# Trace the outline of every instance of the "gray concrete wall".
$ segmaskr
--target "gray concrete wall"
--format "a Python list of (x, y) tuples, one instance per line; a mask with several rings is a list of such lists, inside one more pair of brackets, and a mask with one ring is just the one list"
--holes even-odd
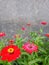
[[(20, 30), (22, 26), (28, 27), (26, 26), (26, 22), (31, 22), (32, 26), (31, 27), (31, 31), (33, 31), (37, 30), (35, 31), (39, 30), (40, 26), (40, 21), (44, 21), (43, 20), (48, 22), (48, 23), (44, 28), (44, 29), (43, 33), (47, 33), (48, 32), (49, 34), (49, 0), (0, 0), (0, 33), (2, 31), (6, 32), (9, 37), (10, 37), (16, 33), (18, 29), (19, 30)], [(22, 36), (27, 36), (28, 31), (30, 31), (30, 29), (28, 29), (26, 33), (24, 33), (26, 34)], [(5, 23), (4, 24), (4, 22), (5, 22)]]
[(0, 0), (0, 18), (1, 22), (3, 20), (13, 20), (17, 19), (22, 18), (35, 21), (38, 20), (44, 20), (49, 21), (49, 0)]

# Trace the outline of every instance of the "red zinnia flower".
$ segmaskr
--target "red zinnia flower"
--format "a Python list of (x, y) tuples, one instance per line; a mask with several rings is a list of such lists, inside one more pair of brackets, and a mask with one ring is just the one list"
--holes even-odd
[(14, 40), (9, 40), (9, 44), (13, 44), (14, 42)]
[(48, 33), (46, 34), (44, 35), (49, 38), (49, 33)]
[(18, 46), (13, 45), (9, 45), (9, 46), (4, 47), (1, 52), (2, 60), (7, 60), (9, 62), (13, 61), (20, 57), (20, 53), (21, 54), (19, 47), (18, 49)]
[(0, 37), (4, 37), (6, 34), (4, 32), (0, 32)]
[(38, 50), (38, 46), (33, 43), (32, 44), (29, 42), (28, 42), (24, 44), (22, 48), (27, 52), (30, 54), (32, 54), (32, 52), (37, 52)]
[(41, 23), (42, 25), (46, 25), (48, 23), (46, 21), (42, 21)]

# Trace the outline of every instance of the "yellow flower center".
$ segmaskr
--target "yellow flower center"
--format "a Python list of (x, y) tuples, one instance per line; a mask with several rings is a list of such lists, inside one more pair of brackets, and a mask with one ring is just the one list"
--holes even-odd
[(9, 48), (8, 51), (9, 53), (13, 53), (14, 51), (14, 49), (13, 48)]

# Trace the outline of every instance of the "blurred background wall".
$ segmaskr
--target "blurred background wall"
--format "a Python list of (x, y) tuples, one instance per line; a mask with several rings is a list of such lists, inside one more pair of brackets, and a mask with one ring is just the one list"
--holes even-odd
[(0, 21), (5, 20), (15, 20), (21, 18), (35, 21), (40, 20), (44, 20), (49, 21), (49, 0), (0, 0)]
[[(7, 33), (10, 38), (13, 34), (14, 35), (17, 31), (17, 30), (21, 30), (21, 28), (22, 26), (27, 27), (26, 24), (26, 22), (31, 22), (32, 23), (31, 26), (31, 30), (33, 31), (37, 30), (35, 31), (39, 30), (40, 26), (40, 21), (47, 21), (48, 23), (44, 28), (43, 31), (44, 29), (43, 33), (47, 33), (48, 32), (49, 33), (49, 0), (0, 0), (0, 32), (3, 31)], [(28, 31), (30, 31), (29, 27), (27, 31), (25, 34), (25, 35), (22, 36), (26, 36)]]

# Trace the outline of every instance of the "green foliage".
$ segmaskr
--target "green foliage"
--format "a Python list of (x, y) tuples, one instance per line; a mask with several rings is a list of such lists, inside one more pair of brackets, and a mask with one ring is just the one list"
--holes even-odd
[(25, 39), (21, 38), (16, 38), (15, 42), (15, 46), (16, 44), (20, 49), (22, 46), (24, 41), (25, 43), (26, 39), (25, 37)]
[[(10, 62), (0, 60), (0, 65), (49, 65), (49, 38), (45, 37), (42, 33), (43, 33), (43, 30), (40, 28), (39, 32), (40, 30), (39, 34), (38, 32), (31, 32), (29, 33), (30, 37), (29, 39), (30, 41), (29, 42), (32, 43), (36, 44), (38, 47), (38, 51), (36, 52), (32, 52), (34, 53), (30, 54), (23, 50), (22, 47), (25, 41), (26, 42), (27, 40), (27, 43), (28, 41), (27, 38), (21, 38), (23, 37), (17, 38), (15, 38), (14, 46), (15, 45), (16, 45), (20, 48), (21, 52), (21, 54), (20, 58), (17, 59), (17, 60)], [(6, 40), (1, 39), (3, 40), (0, 40), (0, 52), (2, 49), (3, 48), (7, 45), (5, 45), (5, 40), (8, 42), (9, 39), (4, 39)], [(26, 31), (17, 31), (21, 34)]]
[(11, 65), (11, 63), (9, 62), (0, 60), (0, 65)]
[(2, 49), (5, 45), (4, 41), (2, 41), (4, 40), (0, 41), (0, 50), (2, 50)]

